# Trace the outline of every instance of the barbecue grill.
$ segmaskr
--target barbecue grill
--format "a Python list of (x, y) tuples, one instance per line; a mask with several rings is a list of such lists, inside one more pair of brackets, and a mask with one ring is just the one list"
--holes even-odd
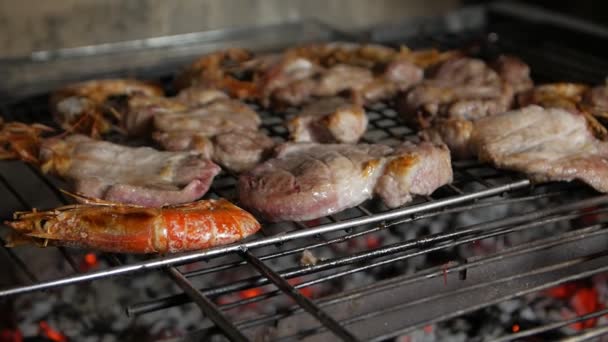
[[(39, 279), (31, 267), (35, 261), (19, 255), (19, 249), (4, 248), (3, 252), (22, 274), (25, 281), (0, 289), (0, 297), (29, 296), (31, 292), (79, 285), (86, 282), (113, 281), (113, 277), (140, 277), (144, 272), (164, 271), (184, 293), (158, 295), (146, 301), (125, 304), (126, 314), (136, 316), (194, 302), (206, 317), (189, 336), (194, 341), (218, 334), (235, 341), (266, 337), (275, 340), (386, 340), (414, 333), (431, 325), (447, 321), (563, 284), (608, 272), (608, 195), (601, 195), (578, 183), (534, 185), (521, 174), (502, 171), (472, 160), (454, 162), (455, 181), (431, 195), (392, 211), (373, 201), (314, 222), (267, 224), (253, 237), (236, 244), (183, 254), (134, 259), (106, 254), (109, 266), (98, 270), (81, 273), (73, 250), (58, 248), (73, 271), (56, 279)], [(0, 109), (6, 120), (51, 123), (45, 91), (64, 82), (99, 76), (131, 76), (162, 80), (170, 93), (171, 71), (200, 53), (234, 45), (270, 50), (307, 41), (336, 40), (368, 41), (413, 47), (461, 48), (486, 59), (501, 53), (514, 53), (530, 64), (535, 82), (556, 81), (603, 82), (608, 72), (608, 63), (597, 47), (606, 42), (607, 29), (522, 5), (500, 4), (465, 8), (442, 17), (421, 19), (379, 27), (353, 35), (345, 35), (317, 22), (295, 23), (255, 29), (193, 34), (32, 54), (31, 58), (5, 61), (3, 92), (7, 100)], [(40, 173), (36, 168), (17, 161), (0, 163), (0, 186), (3, 218), (7, 218), (12, 211), (47, 208), (67, 203), (68, 199), (57, 189), (63, 184)], [(566, 335), (564, 327), (608, 314), (608, 309), (601, 308), (587, 314), (501, 332), (499, 341), (523, 339), (530, 336), (569, 338), (580, 341), (608, 334), (608, 326), (600, 325)], [(370, 124), (363, 141), (393, 145), (404, 139), (417, 139), (416, 132), (400, 123), (391, 103), (377, 103), (368, 108)], [(262, 114), (264, 131), (278, 140), (286, 139), (285, 118), (294, 113), (294, 108), (278, 114), (252, 105)], [(224, 172), (215, 181), (209, 196), (234, 199), (235, 176)], [(225, 303), (219, 300), (224, 295), (260, 288), (253, 295)], [(350, 249), (349, 243), (376, 236), (384, 237), (383, 242)], [(303, 291), (338, 282), (343, 284), (319, 296)], [(321, 255), (330, 249), (330, 256), (307, 262), (298, 262), (303, 252)], [(261, 313), (246, 313), (247, 306), (259, 302), (269, 309)], [(489, 241), (493, 247), (480, 253), (466, 253)], [(410, 261), (423, 257), (428, 261), (420, 269), (411, 266)], [(198, 286), (199, 279), (213, 277), (213, 285)], [(470, 213), (478, 213), (468, 221), (450, 219)], [(430, 228), (438, 221), (447, 222), (440, 230)], [(234, 273), (247, 275), (235, 280)], [(374, 274), (362, 279), (359, 274)], [(282, 300), (283, 306), (271, 304)]]

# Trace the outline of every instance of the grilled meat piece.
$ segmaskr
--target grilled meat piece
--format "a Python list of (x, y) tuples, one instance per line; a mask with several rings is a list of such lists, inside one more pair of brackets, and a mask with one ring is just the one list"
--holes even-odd
[[(336, 96), (342, 92), (348, 91), (357, 95), (366, 102), (371, 102), (384, 99), (393, 96), (400, 90), (405, 90), (422, 79), (423, 71), (415, 62), (423, 62), (417, 54), (408, 52), (404, 53), (390, 48), (378, 45), (365, 45), (346, 43), (328, 43), (299, 47), (287, 50), (284, 55), (289, 64), (284, 61), (271, 68), (261, 85), (260, 93), (265, 104), (269, 103), (268, 99), (272, 98), (275, 102), (293, 105), (299, 105), (307, 103), (316, 97)], [(296, 60), (303, 66), (304, 59), (310, 63), (306, 68), (310, 73), (299, 72), (299, 73), (288, 72)], [(281, 80), (270, 83), (266, 80), (276, 78)], [(281, 75), (295, 75), (299, 77), (285, 77)], [(430, 56), (424, 56), (426, 61)]]
[(126, 97), (114, 102), (113, 107), (116, 111), (125, 113), (122, 122), (122, 127), (127, 134), (131, 136), (148, 136), (153, 130), (153, 120), (156, 115), (164, 114), (168, 114), (186, 111), (189, 107), (185, 104), (172, 98), (156, 96), (134, 95), (135, 96)]
[(594, 112), (603, 112), (605, 117), (608, 113), (608, 96), (608, 85), (604, 85), (602, 86), (598, 86), (594, 87), (586, 92), (584, 96), (583, 100), (585, 104), (594, 108)]
[(453, 179), (450, 152), (446, 146), (442, 144), (437, 145), (427, 142), (416, 145), (407, 141), (392, 152), (384, 171), (375, 188), (375, 192), (389, 208), (397, 207), (412, 201), (414, 195), (430, 195), (439, 187), (451, 183)]
[(429, 70), (431, 83), (442, 85), (448, 84), (465, 85), (480, 87), (489, 87), (494, 88), (500, 84), (500, 76), (493, 70), (482, 60), (468, 57), (462, 57), (448, 60)]
[(303, 108), (303, 110), (287, 123), (290, 134), (292, 140), (297, 142), (344, 143), (353, 143), (358, 141), (360, 137), (364, 134), (367, 126), (368, 120), (363, 106), (351, 101), (337, 97), (322, 99)]
[(401, 113), (409, 122), (422, 127), (430, 127), (436, 118), (456, 118), (472, 120), (506, 111), (511, 105), (514, 93), (530, 88), (532, 84), (529, 74), (529, 67), (518, 58), (507, 56), (501, 56), (493, 65), (497, 71), (493, 70), (481, 60), (470, 58), (454, 58), (444, 62), (431, 71), (428, 78), (402, 98), (400, 104)]
[(601, 192), (608, 192), (608, 144), (595, 138), (589, 128), (583, 115), (573, 113), (557, 108), (544, 108), (533, 105), (527, 107), (477, 121), (471, 136), (471, 148), (478, 156), (480, 160), (490, 162), (498, 167), (525, 173), (533, 180), (539, 182), (581, 180)]
[(406, 90), (411, 87), (415, 83), (421, 81), (424, 75), (423, 69), (412, 62), (408, 60), (396, 60), (389, 63), (386, 67), (383, 73), (383, 77), (387, 80), (396, 83), (398, 90)]
[(200, 198), (207, 192), (213, 179), (220, 169), (217, 165), (194, 152), (161, 152), (148, 147), (127, 147), (103, 141), (97, 141), (82, 135), (71, 135), (63, 139), (52, 138), (44, 141), (40, 150), (40, 159), (44, 171), (53, 173), (74, 183), (75, 191), (89, 197), (122, 203), (127, 203), (151, 207), (191, 202)]
[[(195, 151), (207, 158), (214, 160), (232, 171), (241, 172), (251, 167), (260, 160), (274, 144), (270, 138), (257, 130), (261, 122), (258, 114), (245, 104), (237, 100), (229, 99), (223, 91), (200, 87), (185, 88), (176, 97), (170, 98), (162, 97), (130, 96), (123, 105), (126, 116), (124, 122), (125, 130), (132, 135), (150, 135), (167, 151)], [(228, 143), (231, 138), (232, 144)]]
[(608, 130), (595, 117), (608, 117), (605, 106), (607, 97), (605, 87), (601, 86), (594, 88), (590, 88), (587, 85), (574, 83), (551, 83), (538, 86), (518, 96), (518, 103), (522, 106), (533, 104), (539, 105), (545, 108), (560, 108), (569, 111), (574, 114), (580, 114), (584, 115), (597, 137), (605, 140), (608, 136)]
[(224, 92), (216, 89), (203, 87), (190, 87), (182, 90), (176, 95), (176, 100), (190, 107), (194, 107), (203, 106), (213, 102), (217, 100), (229, 99), (228, 95)]
[(162, 114), (154, 117), (154, 132), (153, 137), (165, 150), (174, 151), (197, 151), (211, 157), (213, 148), (209, 140), (212, 136), (239, 130), (257, 130), (261, 122), (256, 112), (239, 100), (218, 100), (206, 106), (182, 112)]
[[(596, 136), (601, 138), (605, 136), (605, 128), (594, 117), (606, 117), (608, 113), (608, 91), (606, 86), (599, 86), (592, 88), (582, 84), (568, 83), (551, 83), (537, 86), (518, 95), (518, 103), (524, 107), (535, 103), (545, 108), (558, 108), (566, 110), (576, 115), (584, 116)], [(435, 121), (432, 127), (423, 131), (423, 137), (429, 141), (438, 142), (444, 142), (449, 147), (453, 157), (460, 159), (472, 157), (474, 154), (469, 147), (469, 141), (474, 125), (472, 121), (460, 119), (441, 119)]]
[(261, 121), (257, 113), (248, 106), (238, 100), (224, 99), (218, 99), (204, 106), (190, 109), (181, 112), (158, 115), (154, 116), (154, 131), (153, 138), (167, 151), (196, 151), (220, 164), (231, 171), (241, 172), (249, 169), (262, 160), (274, 146), (273, 140), (258, 130)]
[(373, 81), (373, 75), (371, 71), (365, 68), (342, 64), (338, 64), (323, 72), (319, 77), (317, 84), (313, 91), (313, 95), (322, 97), (327, 96), (334, 96), (346, 90), (359, 91), (365, 87), (365, 85)]
[(357, 205), (377, 194), (384, 200), (387, 206), (394, 207), (407, 203), (415, 194), (426, 195), (432, 193), (436, 188), (452, 181), (452, 173), (449, 151), (444, 145), (438, 146), (426, 143), (417, 146), (407, 143), (395, 149), (382, 145), (350, 144), (332, 144), (324, 145), (309, 143), (288, 143), (280, 146), (277, 156), (259, 165), (249, 172), (240, 176), (238, 186), (240, 200), (243, 205), (257, 211), (267, 219), (273, 221), (293, 220), (297, 221), (310, 220), (338, 212)]
[(424, 128), (430, 127), (436, 118), (458, 118), (472, 120), (506, 111), (510, 106), (513, 96), (513, 90), (511, 86), (500, 78), (497, 73), (480, 60), (471, 58), (455, 58), (446, 61), (433, 70), (428, 78), (415, 87), (405, 96), (400, 99), (400, 112), (404, 119), (410, 123)]
[(422, 69), (407, 61), (402, 60), (389, 63), (384, 72), (376, 75), (370, 70), (363, 67), (339, 64), (321, 71), (313, 76), (293, 82), (275, 91), (273, 97), (277, 102), (292, 105), (299, 105), (309, 102), (315, 97), (326, 97), (335, 96), (347, 91), (361, 98), (363, 102), (369, 103), (385, 99), (394, 96), (398, 91), (407, 89), (422, 80), (423, 74)]
[(195, 132), (187, 132), (183, 133), (179, 131), (172, 131), (170, 132), (154, 132), (152, 136), (155, 141), (166, 151), (196, 151), (206, 158), (211, 159), (213, 155), (213, 144), (210, 136), (203, 134), (199, 134)]
[(437, 119), (430, 128), (424, 130), (421, 134), (424, 140), (438, 144), (443, 143), (448, 146), (451, 153), (451, 157), (455, 159), (466, 159), (474, 156), (469, 146), (469, 141), (474, 125), (474, 121), (462, 119), (455, 118), (451, 119)]
[(324, 69), (317, 67), (317, 72), (309, 75), (305, 78), (301, 78), (284, 84), (280, 87), (273, 89), (272, 96), (274, 101), (294, 106), (301, 105), (309, 102), (316, 97), (332, 97), (344, 92), (359, 93), (375, 80), (373, 74), (369, 69), (361, 67), (342, 64), (337, 65)]
[(179, 132), (168, 132), (158, 133), (154, 135), (155, 139), (161, 143), (165, 150), (172, 151), (195, 151), (204, 157), (212, 160), (227, 169), (234, 172), (242, 172), (252, 168), (266, 158), (275, 145), (274, 141), (264, 133), (256, 130), (241, 129), (226, 132), (211, 136), (193, 133), (189, 134), (183, 134)]
[(240, 175), (238, 186), (240, 202), (243, 206), (256, 210), (267, 219), (273, 221), (281, 221), (292, 220), (299, 221), (316, 219), (355, 206), (372, 197), (374, 186), (381, 174), (386, 160), (385, 156), (391, 152), (391, 147), (380, 145), (322, 145), (311, 143), (282, 144), (275, 158), (266, 161), (247, 173)]
[(530, 69), (528, 65), (520, 59), (514, 56), (505, 55), (501, 55), (490, 65), (498, 74), (501, 78), (511, 85), (515, 93), (519, 93), (531, 89), (533, 86), (533, 82), (530, 77)]
[(306, 58), (318, 64), (329, 67), (339, 64), (346, 64), (370, 68), (382, 63), (390, 62), (394, 58), (398, 52), (394, 49), (386, 46), (375, 44), (362, 44), (347, 42), (332, 42), (328, 43), (311, 44), (292, 48), (287, 50), (285, 54)]
[(299, 106), (311, 100), (315, 89), (318, 85), (318, 81), (313, 78), (305, 78), (307, 79), (298, 80), (274, 91), (273, 96), (273, 100), (279, 103), (294, 106)]
[(183, 112), (162, 114), (154, 117), (154, 127), (157, 132), (180, 132), (184, 135), (193, 134), (197, 134), (210, 137), (218, 134), (240, 129), (256, 129), (260, 126), (261, 121), (257, 113), (245, 104), (237, 100), (217, 100), (206, 106)]
[(407, 60), (396, 60), (389, 63), (382, 74), (373, 81), (366, 84), (360, 92), (365, 103), (371, 103), (395, 96), (398, 92), (407, 90), (414, 85), (422, 81), (424, 72), (422, 68)]
[(269, 105), (271, 98), (275, 97), (274, 92), (279, 90), (292, 84), (306, 80), (319, 72), (319, 66), (307, 59), (298, 57), (286, 56), (277, 63), (264, 72), (257, 83), (258, 92), (261, 102), (265, 105)]
[(590, 89), (587, 85), (575, 83), (552, 83), (540, 85), (533, 88), (528, 91), (518, 95), (518, 104), (523, 107), (534, 104), (547, 108), (561, 108), (575, 113), (579, 113), (578, 105), (582, 100), (584, 94)]
[(235, 172), (243, 172), (251, 169), (268, 157), (268, 155), (275, 145), (275, 142), (265, 134), (259, 131), (249, 130), (240, 130), (217, 135), (212, 138), (213, 150), (213, 160), (224, 167)]
[(265, 106), (276, 104), (300, 105), (308, 103), (316, 96), (336, 96), (343, 91), (358, 92), (361, 99), (370, 102), (388, 98), (420, 81), (423, 73), (423, 69), (457, 55), (454, 51), (442, 52), (433, 49), (429, 50), (412, 51), (403, 47), (399, 50), (380, 45), (335, 42), (329, 43), (306, 45), (288, 49), (279, 54), (264, 54), (255, 56), (248, 51), (240, 49), (231, 49), (202, 56), (176, 78), (176, 88), (181, 89), (193, 86), (203, 86), (220, 89), (237, 98), (257, 99)]
[(225, 93), (218, 90), (199, 87), (185, 88), (175, 97), (148, 96), (143, 94), (124, 97), (113, 103), (113, 106), (117, 112), (124, 113), (123, 128), (128, 135), (138, 136), (149, 135), (153, 130), (153, 118), (158, 115), (180, 113), (185, 113), (210, 104), (216, 101), (229, 101), (228, 97)]

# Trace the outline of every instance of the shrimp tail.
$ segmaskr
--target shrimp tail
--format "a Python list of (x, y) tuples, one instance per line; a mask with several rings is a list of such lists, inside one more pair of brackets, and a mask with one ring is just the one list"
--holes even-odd
[[(95, 205), (102, 206), (115, 206), (113, 207), (121, 206), (125, 207), (125, 204), (116, 202), (109, 201), (98, 198), (89, 197), (81, 193), (76, 192), (76, 193), (68, 191), (64, 189), (59, 189), (59, 191), (68, 196), (76, 200), (81, 204)], [(144, 208), (143, 206), (139, 206), (134, 204), (129, 204), (128, 207), (139, 207)]]

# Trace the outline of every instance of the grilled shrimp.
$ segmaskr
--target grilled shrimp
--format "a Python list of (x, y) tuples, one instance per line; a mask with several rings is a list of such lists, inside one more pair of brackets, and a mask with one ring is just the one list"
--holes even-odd
[(242, 71), (244, 63), (251, 60), (252, 55), (248, 50), (237, 48), (233, 48), (222, 51), (219, 51), (205, 55), (201, 57), (188, 67), (176, 78), (175, 84), (178, 89), (184, 89), (193, 86), (199, 86), (220, 89), (237, 98), (252, 98), (255, 94), (255, 83), (248, 81), (241, 81), (234, 75)]
[(113, 96), (139, 94), (150, 96), (163, 96), (163, 91), (158, 85), (148, 82), (129, 79), (105, 79), (88, 81), (69, 85), (56, 91), (51, 98), (50, 103), (55, 119), (64, 130), (74, 133), (81, 133), (96, 137), (109, 131), (112, 126), (113, 119), (120, 120), (120, 114), (105, 105), (106, 100)]
[(93, 200), (89, 200), (87, 204), (70, 205), (47, 211), (18, 212), (14, 214), (14, 220), (5, 223), (15, 230), (12, 241), (18, 241), (27, 238), (33, 238), (44, 246), (48, 244), (84, 248), (117, 253), (174, 253), (202, 249), (234, 242), (253, 234), (259, 229), (260, 225), (252, 215), (224, 199), (217, 200), (203, 200), (187, 204), (157, 208), (150, 208)]

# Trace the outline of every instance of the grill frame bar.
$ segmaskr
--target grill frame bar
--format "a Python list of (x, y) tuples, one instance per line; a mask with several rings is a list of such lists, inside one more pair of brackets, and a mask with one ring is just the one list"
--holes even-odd
[(233, 341), (249, 341), (229, 320), (217, 307), (211, 300), (199, 292), (176, 267), (167, 267), (166, 272), (178, 285), (199, 307), (204, 314), (208, 317)]
[[(438, 248), (432, 243), (445, 241), (449, 242), (451, 238), (460, 236), (467, 237), (467, 232), (459, 232), (451, 231), (444, 234), (438, 234), (426, 236), (418, 240), (410, 241), (403, 241), (400, 245), (394, 244), (373, 250), (353, 254), (343, 257), (339, 257), (329, 260), (322, 264), (306, 267), (293, 268), (281, 271), (284, 277), (289, 278), (306, 275), (312, 270), (317, 270), (322, 271), (327, 269), (322, 266), (328, 265), (332, 269), (350, 265), (362, 261), (367, 261), (379, 256), (389, 256), (398, 252), (425, 246), (429, 245), (431, 249), (444, 249), (444, 245)], [(175, 299), (184, 298), (179, 295), (165, 297), (150, 303), (143, 303), (144, 305), (134, 305), (127, 307), (129, 314), (134, 315), (141, 314), (170, 307), (176, 304), (185, 304), (186, 302), (180, 301)], [(251, 278), (243, 280), (239, 283), (232, 283), (227, 287), (220, 287), (209, 289), (201, 289), (206, 295), (219, 295), (234, 291), (245, 289), (251, 286), (258, 286), (266, 284), (262, 278), (258, 277), (252, 281)], [(380, 261), (349, 270), (343, 272), (353, 272), (375, 267), (379, 266), (387, 261)], [(338, 276), (342, 272), (338, 272), (330, 276), (314, 279), (315, 283)], [(386, 228), (406, 222), (409, 222), (409, 218), (397, 222), (381, 225)], [(393, 261), (400, 260), (406, 256), (397, 256)], [(221, 306), (227, 308), (236, 304), (231, 304)], [(161, 301), (167, 301), (169, 304), (162, 305)], [(248, 299), (247, 304), (256, 297)], [(374, 230), (381, 226), (377, 226), (369, 230)], [(298, 285), (304, 287), (303, 283)], [(487, 220), (484, 224), (488, 224)], [(241, 304), (245, 304), (244, 300)], [(574, 217), (570, 215), (567, 217)]]
[(201, 251), (153, 259), (141, 262), (88, 273), (75, 276), (61, 278), (54, 280), (41, 282), (31, 285), (0, 290), (0, 297), (11, 296), (36, 291), (51, 289), (57, 287), (91, 281), (119, 275), (124, 275), (140, 271), (146, 271), (171, 266), (177, 266), (201, 260), (239, 252), (243, 249), (252, 249), (277, 244), (281, 244), (288, 241), (346, 229), (370, 223), (374, 223), (420, 213), (426, 210), (477, 199), (502, 193), (508, 191), (522, 188), (530, 184), (530, 180), (521, 180), (516, 182), (461, 196), (457, 196), (444, 200), (440, 200), (419, 205), (402, 208), (371, 217), (365, 217), (323, 225), (303, 231), (296, 231), (278, 236), (273, 236), (246, 242), (216, 247)]
[(357, 341), (357, 338), (329, 315), (316, 305), (309, 299), (302, 295), (298, 290), (288, 283), (286, 279), (266, 265), (248, 250), (243, 250), (241, 253), (243, 259), (253, 266), (271, 282), (275, 284), (280, 290), (296, 301), (297, 304), (314, 317), (328, 329), (338, 337), (344, 340), (351, 341)]

